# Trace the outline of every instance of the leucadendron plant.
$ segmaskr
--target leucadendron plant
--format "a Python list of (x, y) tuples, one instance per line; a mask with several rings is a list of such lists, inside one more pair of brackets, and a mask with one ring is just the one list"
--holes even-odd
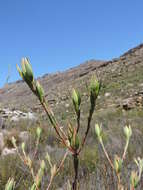
[[(121, 172), (123, 168), (123, 163), (126, 157), (127, 152), (129, 144), (130, 139), (132, 135), (132, 130), (130, 126), (125, 126), (123, 132), (124, 130), (124, 133), (126, 141), (124, 148), (123, 154), (121, 156), (117, 155), (114, 156), (114, 160), (112, 161), (104, 145), (103, 140), (103, 135), (102, 126), (97, 124), (95, 126), (95, 132), (97, 136), (99, 143), (100, 143), (104, 153), (112, 169), (115, 173), (117, 177), (117, 186), (118, 190), (127, 190), (128, 188), (124, 185), (122, 184), (121, 177)], [(135, 190), (139, 184), (143, 170), (143, 159), (142, 159), (138, 157), (135, 161), (136, 164), (138, 169), (137, 171), (131, 171), (130, 182), (130, 190)]]
[[(88, 88), (89, 92), (90, 100), (90, 107), (88, 116), (87, 120), (87, 124), (85, 132), (80, 141), (79, 138), (80, 125), (81, 105), (81, 96), (77, 89), (73, 89), (72, 94), (72, 100), (77, 120), (77, 124), (78, 125), (74, 126), (70, 123), (68, 125), (68, 129), (67, 131), (63, 130), (59, 123), (57, 121), (53, 112), (45, 98), (45, 94), (43, 88), (39, 82), (39, 81), (35, 80), (34, 77), (33, 71), (29, 61), (27, 58), (23, 58), (21, 62), (21, 70), (17, 65), (17, 71), (18, 69), (19, 73), (22, 78), (27, 84), (34, 94), (36, 95), (45, 111), (50, 121), (52, 126), (55, 130), (57, 136), (59, 140), (72, 155), (73, 161), (74, 173), (75, 171), (74, 178), (72, 184), (72, 190), (77, 190), (79, 182), (78, 177), (79, 155), (81, 152), (85, 144), (89, 131), (91, 127), (91, 122), (94, 111), (95, 110), (96, 102), (100, 89), (101, 83), (97, 80), (96, 76), (93, 76), (90, 83)], [(47, 189), (49, 189), (54, 177), (58, 171), (59, 171), (60, 167), (57, 169), (55, 165), (52, 165), (49, 159), (49, 155), (47, 157), (51, 166), (51, 179), (49, 185)], [(33, 178), (34, 182), (35, 180), (35, 175), (33, 175), (33, 170), (31, 167), (31, 162), (27, 156), (24, 150), (24, 146), (23, 144), (22, 148), (25, 159), (31, 171)], [(44, 165), (45, 167), (44, 161), (42, 161), (42, 164), (39, 171), (40, 175), (43, 175)], [(35, 182), (34, 184), (34, 188), (32, 190), (35, 188), (39, 189), (38, 185), (39, 183)], [(63, 157), (62, 165), (67, 154)], [(70, 187), (70, 183), (68, 183), (69, 185)], [(38, 178), (39, 180), (39, 175)]]

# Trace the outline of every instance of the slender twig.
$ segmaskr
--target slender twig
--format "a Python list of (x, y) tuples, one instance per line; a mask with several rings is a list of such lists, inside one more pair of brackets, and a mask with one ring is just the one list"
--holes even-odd
[(36, 145), (33, 156), (32, 160), (34, 160), (38, 152), (38, 148), (40, 139), (38, 137), (36, 144)]
[(52, 184), (54, 176), (51, 176), (50, 181), (46, 190), (49, 190)]
[(126, 143), (122, 157), (122, 160), (124, 160), (126, 156), (126, 154), (128, 147), (129, 144), (129, 140), (127, 139)]
[(77, 134), (79, 132), (80, 126), (80, 109), (77, 115)]
[(68, 151), (66, 151), (66, 152), (63, 157), (63, 158), (60, 163), (56, 171), (52, 176), (51, 174), (50, 181), (46, 190), (49, 190), (52, 184), (54, 178), (63, 166), (65, 160), (68, 154)]
[[(51, 113), (54, 118), (53, 113), (53, 111), (52, 113), (50, 107), (47, 107), (46, 103), (42, 103), (41, 101), (41, 105), (42, 105), (50, 120), (50, 121), (54, 128), (60, 140), (63, 144), (64, 145), (70, 150), (70, 152), (74, 153), (74, 151), (71, 147), (67, 146), (67, 141), (66, 143), (67, 137), (63, 131), (61, 129), (57, 123), (53, 122), (53, 118), (51, 118)], [(55, 117), (54, 120), (55, 122)]]
[(84, 145), (89, 131), (92, 117), (94, 110), (94, 106), (91, 106), (89, 113), (88, 120), (87, 128), (84, 136), (82, 141), (81, 146), (78, 152), (78, 155), (80, 153)]
[(102, 147), (104, 153), (112, 169), (114, 169), (114, 166), (106, 150), (102, 140), (101, 139), (100, 143)]
[(67, 150), (63, 158), (60, 163), (59, 167), (57, 168), (57, 172), (55, 173), (58, 173), (63, 166), (65, 160), (68, 154), (68, 152)]

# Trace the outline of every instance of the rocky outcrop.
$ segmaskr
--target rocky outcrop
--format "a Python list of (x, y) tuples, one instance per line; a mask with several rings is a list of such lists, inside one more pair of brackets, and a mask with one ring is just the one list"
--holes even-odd
[(4, 128), (4, 120), (9, 119), (11, 121), (20, 121), (18, 120), (23, 119), (36, 120), (37, 118), (36, 114), (35, 114), (31, 112), (23, 112), (19, 110), (11, 110), (8, 108), (2, 108), (4, 109), (0, 109), (0, 127), (3, 128)]
[(130, 97), (123, 100), (120, 106), (125, 110), (127, 111), (128, 110), (138, 107), (143, 107), (143, 91), (137, 91), (139, 92), (135, 92), (132, 96), (131, 94)]

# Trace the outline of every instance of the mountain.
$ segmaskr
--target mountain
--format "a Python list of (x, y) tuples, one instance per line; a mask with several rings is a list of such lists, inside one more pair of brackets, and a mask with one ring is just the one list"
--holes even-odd
[[(43, 86), (46, 94), (47, 100), (52, 104), (60, 106), (65, 100), (69, 98), (69, 94), (73, 87), (79, 88), (83, 88), (87, 82), (91, 75), (96, 74), (101, 81), (102, 79), (103, 86), (101, 94), (101, 98), (104, 102), (102, 106), (114, 104), (116, 106), (123, 103), (122, 101), (127, 98), (131, 98), (132, 96), (136, 96), (141, 95), (143, 83), (142, 79), (143, 79), (142, 75), (143, 71), (143, 44), (140, 45), (130, 50), (118, 58), (114, 59), (110, 61), (98, 61), (94, 60), (88, 61), (74, 68), (68, 70), (64, 72), (52, 74), (46, 74), (38, 79)], [(25, 106), (28, 110), (29, 108), (35, 110), (39, 108), (39, 103), (35, 97), (23, 81), (17, 81), (16, 83), (8, 84), (4, 88), (0, 89), (0, 98), (1, 106), (4, 107), (8, 106), (20, 109), (20, 107)], [(111, 95), (107, 98), (104, 97), (104, 91), (106, 96), (111, 93)]]

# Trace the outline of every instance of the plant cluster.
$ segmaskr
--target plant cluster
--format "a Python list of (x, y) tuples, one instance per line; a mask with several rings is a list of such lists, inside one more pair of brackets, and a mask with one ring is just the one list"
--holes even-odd
[[(50, 180), (47, 186), (46, 190), (50, 189), (54, 178), (59, 172), (64, 164), (65, 159), (69, 153), (72, 155), (74, 172), (73, 182), (68, 181), (67, 190), (79, 190), (79, 179), (78, 175), (79, 169), (79, 156), (84, 147), (89, 131), (91, 127), (91, 122), (96, 105), (96, 101), (100, 91), (101, 84), (95, 76), (93, 76), (88, 87), (90, 103), (89, 111), (86, 128), (85, 132), (82, 137), (80, 136), (81, 122), (81, 100), (82, 102), (81, 96), (78, 90), (73, 89), (72, 94), (72, 100), (76, 116), (76, 126), (69, 122), (67, 127), (62, 128), (56, 119), (54, 114), (50, 106), (46, 100), (44, 90), (39, 81), (35, 80), (32, 68), (27, 58), (23, 58), (21, 64), (21, 69), (17, 66), (19, 73), (22, 78), (27, 84), (31, 90), (38, 98), (47, 115), (59, 141), (65, 148), (65, 153), (59, 165), (52, 163), (50, 155), (47, 153), (45, 158), (48, 162), (51, 169), (51, 175)], [(128, 147), (129, 143), (132, 133), (131, 127), (127, 125), (124, 129), (124, 133), (126, 138), (126, 142), (122, 156), (114, 155), (114, 161), (112, 161), (104, 145), (103, 141), (102, 132), (102, 127), (96, 123), (95, 128), (95, 132), (98, 138), (99, 143), (100, 143), (104, 153), (112, 169), (115, 173), (117, 177), (117, 186), (118, 190), (127, 190), (127, 185), (126, 187), (122, 184), (121, 179), (121, 172), (123, 167), (123, 163), (126, 157)], [(16, 141), (14, 137), (12, 138), (12, 142), (17, 151), (20, 158), (23, 162), (29, 169), (31, 173), (33, 179), (33, 183), (29, 190), (38, 190), (40, 189), (46, 166), (45, 160), (41, 161), (40, 167), (36, 173), (34, 172), (33, 165), (33, 161), (37, 153), (41, 135), (41, 128), (38, 127), (36, 132), (37, 134), (37, 141), (34, 153), (32, 158), (26, 153), (25, 149), (25, 145), (23, 142), (21, 146), (22, 154), (20, 153), (18, 148), (16, 144)], [(143, 170), (143, 159), (137, 158), (135, 162), (138, 168), (138, 171), (132, 171), (130, 179), (130, 190), (134, 190), (138, 185), (141, 179), (141, 175)], [(10, 190), (14, 189), (15, 182), (13, 178), (8, 180), (5, 190)]]

